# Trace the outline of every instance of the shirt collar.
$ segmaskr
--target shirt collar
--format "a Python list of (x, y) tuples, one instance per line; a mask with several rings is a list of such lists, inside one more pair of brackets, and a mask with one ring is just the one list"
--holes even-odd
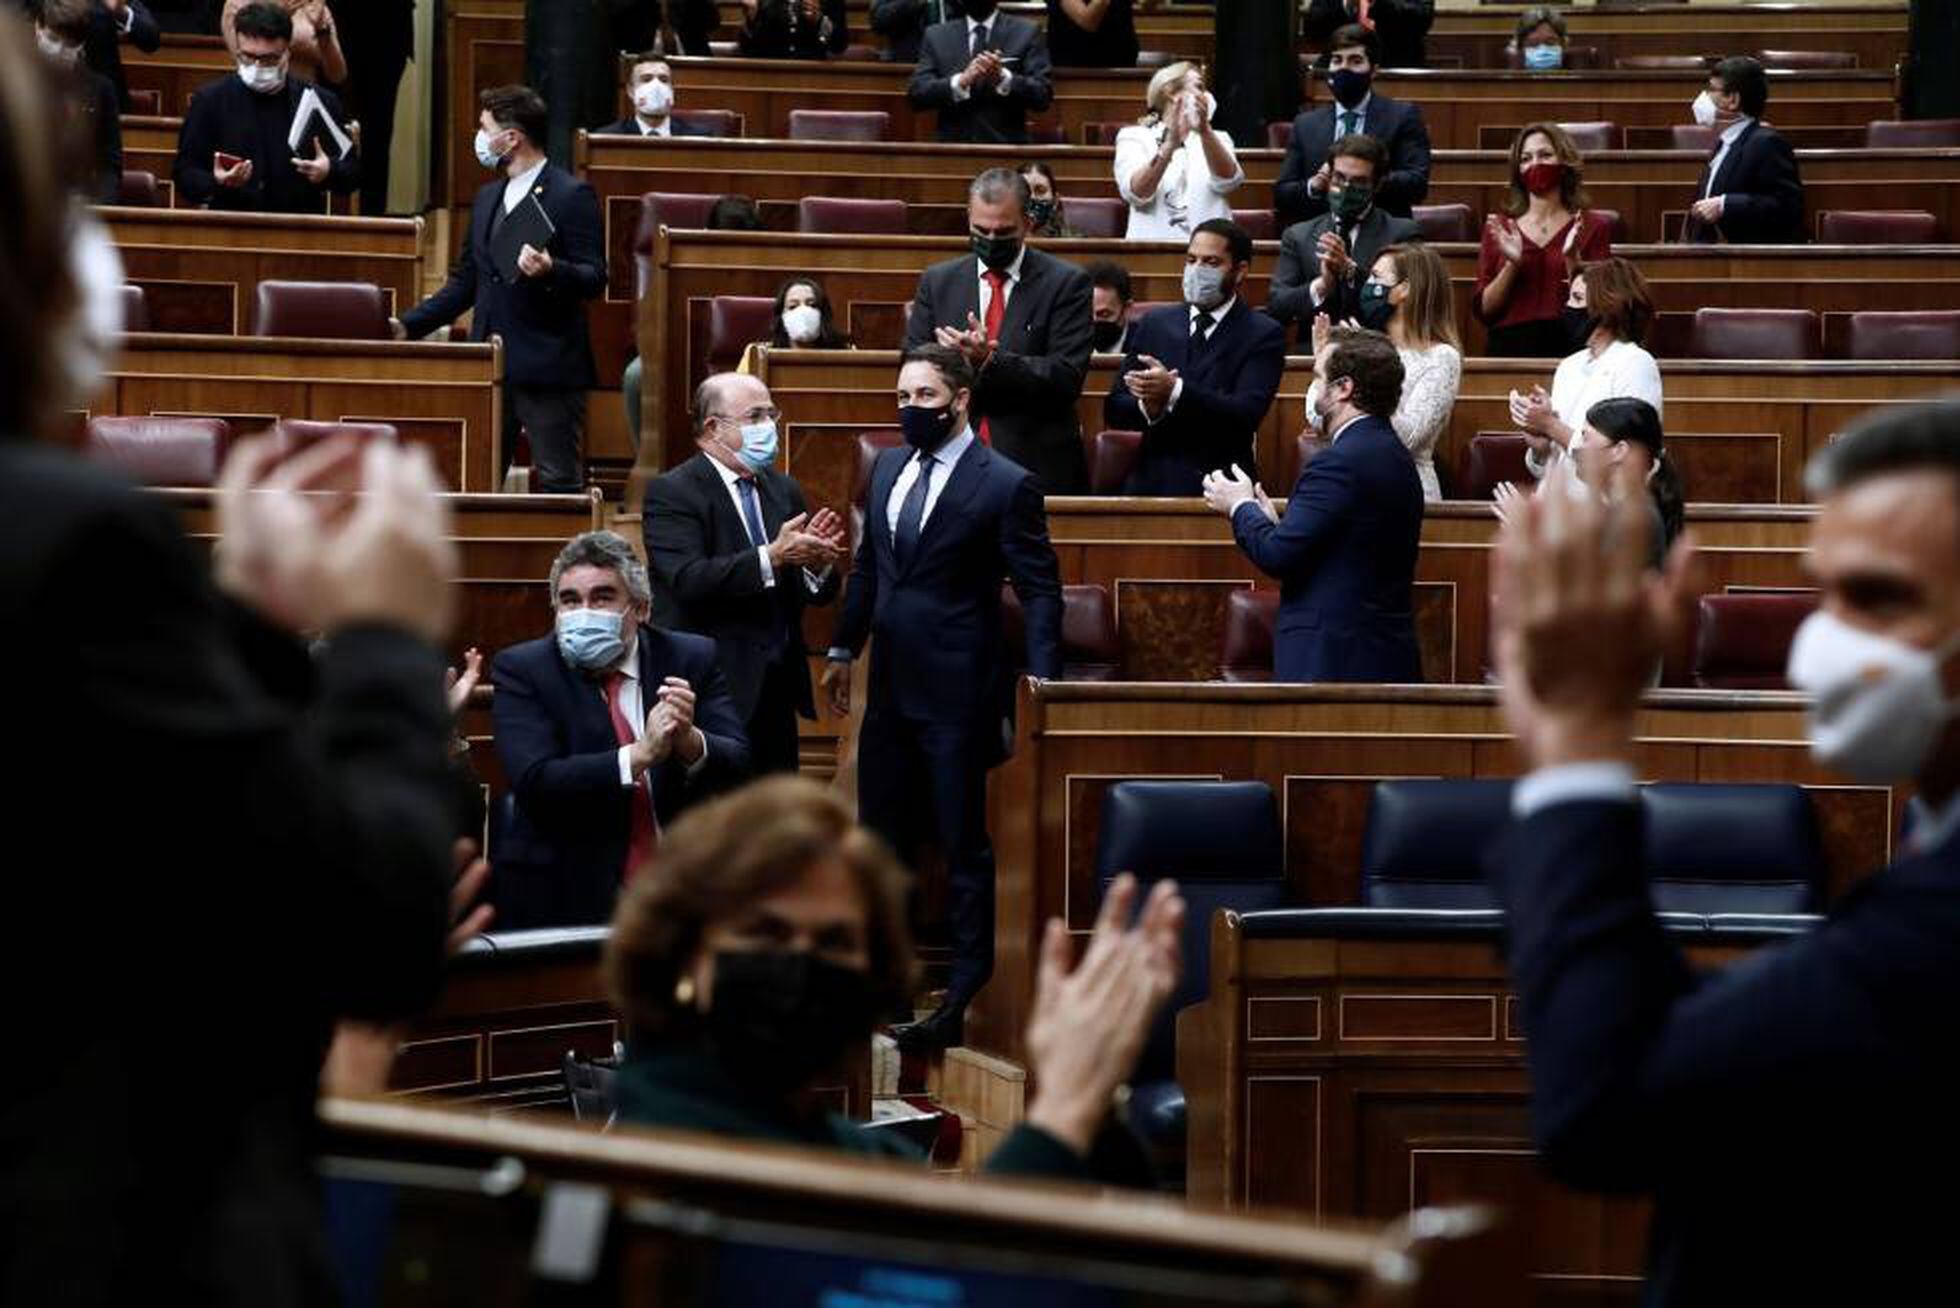
[[(1003, 271), (1009, 283), (1019, 283), (1028, 248), (1024, 239), (1021, 248), (1014, 261)], [(990, 270), (985, 263), (979, 260), (976, 255), (977, 275), (984, 283), (987, 274)]]
[(537, 180), (549, 159), (542, 159), (523, 173), (512, 175), (507, 185), (507, 193), (521, 194), (529, 191)]
[[(970, 39), (975, 29), (983, 25), (982, 21), (974, 19), (971, 15), (965, 15), (969, 38)], [(1000, 15), (997, 10), (984, 21), (984, 25), (988, 27), (990, 34)]]
[(637, 625), (624, 622), (622, 634), (625, 641), (625, 648), (620, 659), (610, 671), (619, 673), (626, 679), (638, 681), (640, 677), (637, 643)]
[(741, 473), (731, 468), (725, 463), (704, 451), (703, 456), (720, 476), (726, 485), (732, 488), (740, 481), (754, 481), (753, 474), (746, 477)]
[(1358, 116), (1365, 126), (1366, 111), (1372, 100), (1372, 91), (1368, 91), (1360, 102), (1351, 108), (1342, 105), (1337, 101), (1332, 105), (1335, 116), (1335, 122), (1337, 127), (1342, 117), (1350, 113)]
[(1353, 417), (1343, 423), (1330, 434), (1329, 439), (1329, 445), (1337, 443), (1343, 433), (1355, 423), (1368, 416), (1364, 413), (1358, 413)]
[(1910, 848), (1912, 852), (1922, 854), (1941, 848), (1960, 828), (1960, 793), (1948, 799), (1942, 807), (1933, 810), (1922, 798), (1915, 796), (1907, 803), (1912, 817)]
[(1719, 139), (1723, 145), (1731, 145), (1757, 120), (1747, 116), (1741, 116), (1721, 132)]
[(672, 126), (671, 116), (662, 119), (658, 125), (650, 127), (644, 120), (636, 115), (635, 120), (642, 136), (671, 136)]
[(932, 457), (939, 466), (949, 468), (957, 464), (960, 459), (975, 442), (975, 435), (970, 423), (938, 449), (932, 452)]
[(1208, 314), (1213, 321), (1214, 327), (1222, 322), (1235, 306), (1237, 298), (1235, 294), (1218, 306), (1209, 310), (1201, 310), (1196, 306), (1187, 303), (1188, 316), (1187, 324), (1194, 324), (1200, 312)]

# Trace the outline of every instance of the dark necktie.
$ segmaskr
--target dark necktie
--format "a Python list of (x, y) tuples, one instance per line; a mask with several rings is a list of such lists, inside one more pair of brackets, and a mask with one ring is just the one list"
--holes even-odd
[(1193, 317), (1191, 331), (1191, 343), (1194, 348), (1206, 343), (1217, 322), (1209, 312), (1200, 311)]
[(973, 27), (971, 35), (970, 58), (978, 56), (986, 46), (989, 29), (987, 24), (981, 22)]
[(1342, 137), (1357, 134), (1361, 131), (1361, 115), (1353, 110), (1344, 110), (1340, 116), (1338, 137)]
[(737, 479), (736, 485), (741, 504), (743, 518), (752, 544), (759, 548), (769, 545), (769, 539), (759, 512), (756, 487), (753, 478), (743, 477)]
[(917, 548), (933, 471), (937, 461), (933, 455), (922, 452), (918, 457), (919, 471), (902, 504), (894, 538), (894, 553), (901, 566), (908, 563)]

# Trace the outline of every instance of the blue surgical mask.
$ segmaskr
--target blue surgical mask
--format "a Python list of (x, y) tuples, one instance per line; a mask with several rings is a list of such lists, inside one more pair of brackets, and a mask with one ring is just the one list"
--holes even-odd
[(556, 617), (556, 638), (561, 653), (573, 666), (589, 671), (607, 668), (617, 662), (625, 650), (622, 613), (603, 609), (579, 608), (561, 610)]
[(1182, 290), (1187, 303), (1201, 310), (1207, 311), (1217, 308), (1226, 298), (1224, 287), (1224, 270), (1214, 266), (1187, 262), (1182, 273)]
[(492, 135), (479, 128), (475, 136), (473, 144), (476, 158), (484, 168), (494, 170), (500, 167), (504, 160), (504, 156), (493, 149), (491, 143), (493, 139)]
[(1560, 68), (1562, 64), (1562, 47), (1555, 44), (1542, 44), (1523, 48), (1523, 64), (1527, 69), (1538, 70), (1547, 70)]
[(742, 444), (738, 455), (750, 469), (758, 472), (773, 464), (778, 447), (778, 432), (774, 420), (765, 419), (759, 422), (740, 425), (739, 430)]

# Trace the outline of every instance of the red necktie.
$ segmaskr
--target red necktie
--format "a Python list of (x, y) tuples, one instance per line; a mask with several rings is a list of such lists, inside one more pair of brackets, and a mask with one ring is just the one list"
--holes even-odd
[[(650, 775), (643, 774), (634, 784), (630, 805), (630, 831), (625, 864), (622, 869), (622, 881), (630, 880), (641, 871), (653, 856), (658, 841), (659, 829), (651, 804)], [(615, 671), (609, 675), (605, 684), (605, 695), (609, 713), (618, 743), (623, 746), (634, 744), (638, 735), (620, 707), (620, 694), (625, 678), (623, 672)]]
[[(989, 343), (997, 348), (1005, 309), (1007, 276), (1005, 272), (989, 269), (984, 274), (991, 290), (985, 315), (984, 332)], [(991, 444), (987, 420), (983, 417), (978, 428), (978, 436), (983, 444)]]

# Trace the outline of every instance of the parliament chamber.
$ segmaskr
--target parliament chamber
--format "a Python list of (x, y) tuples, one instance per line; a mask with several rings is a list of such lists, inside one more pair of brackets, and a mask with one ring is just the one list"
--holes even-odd
[[(459, 950), (437, 1005), (394, 1034), (385, 1092), (321, 1104), (329, 1212), (387, 1212), (359, 1254), (384, 1303), (427, 1275), (454, 1301), (509, 1302), (527, 1276), (589, 1284), (636, 1303), (1595, 1304), (1637, 1302), (1648, 1245), (1648, 1201), (1567, 1188), (1535, 1165), (1529, 1048), (1501, 910), (1476, 865), (1532, 763), (1512, 735), (1498, 682), (1499, 497), (1528, 482), (1518, 397), (1552, 385), (1556, 359), (1491, 356), (1479, 236), (1512, 194), (1513, 139), (1527, 122), (1583, 128), (1585, 201), (1646, 283), (1667, 439), (1698, 564), (1634, 717), (1631, 765), (1647, 811), (1692, 808), (1704, 859), (1649, 866), (1662, 933), (1697, 970), (1721, 971), (1788, 944), (1908, 847), (1911, 784), (1853, 781), (1812, 759), (1808, 699), (1785, 679), (1792, 634), (1819, 604), (1808, 549), (1820, 511), (1805, 468), (1859, 423), (1953, 393), (1960, 378), (1960, 119), (1915, 136), (1900, 89), (1909, 13), (1903, 4), (1578, 4), (1563, 13), (1564, 68), (1537, 73), (1509, 65), (1521, 5), (1442, 2), (1426, 35), (1427, 66), (1382, 69), (1375, 91), (1420, 108), (1434, 155), (1413, 220), (1441, 263), (1462, 370), (1432, 452), (1443, 497), (1423, 505), (1408, 600), (1422, 684), (1298, 684), (1276, 679), (1282, 591), (1201, 498), (1125, 495), (1142, 438), (1105, 420), (1132, 360), (1092, 353), (1075, 402), (1086, 494), (1048, 494), (1062, 676), (1016, 679), (1008, 757), (988, 778), (993, 960), (957, 1047), (925, 1057), (862, 1047), (818, 1099), (845, 1119), (874, 1123), (900, 1102), (933, 1118), (932, 1169), (968, 1173), (1025, 1118), (1047, 922), (1087, 942), (1116, 873), (1180, 880), (1184, 976), (1127, 1094), (1170, 1195), (939, 1177), (780, 1147), (573, 1120), (573, 1069), (610, 1060), (631, 1033), (602, 975), (607, 923), (488, 929)], [(584, 488), (525, 494), (509, 341), (399, 332), (465, 246), (487, 172), (469, 146), (485, 93), (535, 73), (521, 0), (450, 0), (417, 19), (430, 70), (399, 120), (416, 126), (411, 206), (369, 215), (343, 195), (315, 215), (190, 208), (172, 176), (192, 92), (235, 67), (223, 37), (167, 32), (153, 53), (128, 48), (120, 202), (95, 207), (125, 269), (125, 330), (99, 396), (66, 418), (75, 445), (143, 481), (201, 547), (221, 536), (221, 468), (235, 442), (269, 430), (296, 449), (346, 432), (430, 451), (456, 560), (449, 662), (497, 653), (552, 631), (554, 559), (580, 533), (615, 530), (645, 555), (652, 483), (697, 454), (696, 387), (739, 367), (781, 411), (772, 464), (866, 549), (881, 456), (903, 445), (892, 389), (926, 270), (969, 253), (969, 186), (983, 169), (1045, 167), (1074, 234), (1028, 244), (1069, 264), (1120, 263), (1134, 292), (1124, 322), (1187, 299), (1186, 244), (1125, 237), (1114, 141), (1171, 60), (1223, 61), (1215, 31), (1229, 5), (1137, 0), (1138, 66), (1059, 70), (1023, 144), (940, 142), (863, 0), (840, 3), (852, 44), (826, 59), (744, 57), (744, 0), (720, 0), (710, 52), (668, 57), (675, 113), (715, 114), (725, 135), (612, 135), (586, 110), (559, 165), (592, 189), (605, 281), (582, 305), (597, 380), (584, 387)], [(1772, 125), (1801, 171), (1800, 243), (1690, 243), (1684, 231), (1715, 145), (1690, 110), (1716, 58), (1764, 55)], [(1276, 390), (1251, 429), (1252, 474), (1277, 505), (1334, 443), (1310, 425), (1317, 347), (1307, 323), (1289, 324)], [(1226, 207), (1253, 242), (1245, 304), (1264, 306), (1284, 255), (1276, 210), (1292, 114), (1236, 145), (1244, 176)], [(456, 715), (494, 871), (520, 779), (505, 773), (489, 676)], [(795, 742), (804, 773), (858, 795), (863, 676), (846, 713), (820, 688)], [(848, 350), (782, 345), (780, 290), (817, 281)], [(947, 868), (919, 867), (926, 986), (948, 984)], [(1753, 865), (1748, 827), (1785, 821), (1806, 865), (1785, 887)], [(798, 613), (814, 684), (844, 632), (848, 599)], [(881, 114), (869, 139), (803, 139), (796, 114)], [(1296, 36), (1301, 114), (1334, 103), (1312, 63), (1326, 42)], [(753, 199), (761, 230), (708, 230), (708, 206), (731, 193)], [(621, 83), (607, 117), (632, 118), (634, 53), (587, 60)], [(1150, 827), (1150, 797), (1216, 842), (1181, 864), (1182, 826)], [(1248, 807), (1212, 829), (1207, 786)], [(1015, 667), (1025, 601), (1004, 593)], [(1009, 2), (999, 13), (1039, 21), (1060, 6)]]

